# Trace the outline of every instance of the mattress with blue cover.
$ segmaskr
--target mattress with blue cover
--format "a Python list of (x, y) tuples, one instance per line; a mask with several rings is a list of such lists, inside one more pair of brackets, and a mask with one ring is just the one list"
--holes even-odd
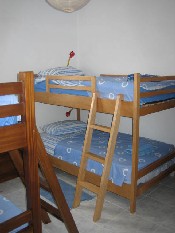
[[(102, 98), (115, 99), (118, 94), (123, 94), (124, 96), (124, 100), (127, 101), (133, 101), (134, 96), (133, 89), (134, 91), (134, 86), (133, 75), (129, 75), (126, 77), (116, 77), (118, 78), (110, 77), (104, 77), (102, 76), (96, 77), (96, 89), (99, 93), (99, 97)], [(155, 90), (165, 90), (170, 88), (174, 89), (175, 87), (175, 80), (170, 80), (172, 81), (166, 80), (168, 81), (155, 82), (151, 82), (141, 83), (140, 86), (140, 91), (143, 92), (149, 92)], [(174, 99), (175, 97), (175, 93), (172, 93), (168, 94), (164, 94), (145, 98), (141, 98), (140, 103), (142, 105), (146, 103), (150, 103), (170, 99)], [(51, 89), (52, 93), (80, 95), (85, 96), (90, 96), (90, 92), (71, 90), (55, 89)], [(41, 77), (39, 77), (35, 79), (35, 92), (46, 92), (46, 83), (45, 78)], [(58, 84), (61, 82), (62, 85), (82, 86), (86, 86), (90, 85), (90, 83), (86, 81), (60, 81), (52, 80), (51, 83), (54, 84)], [(148, 75), (143, 75), (140, 77), (151, 77)]]
[[(84, 144), (85, 130), (80, 132), (70, 134), (56, 135), (49, 134), (45, 132), (41, 133), (41, 137), (44, 143), (46, 149), (48, 153), (56, 157), (69, 163), (74, 165), (79, 166), (82, 154), (83, 142)], [(131, 184), (132, 158), (132, 136), (128, 134), (119, 133), (116, 145), (109, 179), (115, 184), (120, 186), (124, 183)], [(139, 162), (138, 166), (139, 170), (161, 158), (165, 156), (175, 150), (174, 146), (172, 145), (142, 137), (140, 137), (139, 144)], [(105, 156), (109, 134), (94, 129), (91, 147), (90, 151), (103, 157)], [(175, 158), (168, 162), (159, 168), (155, 170), (139, 180), (139, 183), (143, 183), (150, 179), (150, 177), (157, 175), (160, 172), (166, 169), (174, 163), (175, 163)], [(102, 170), (102, 164), (91, 160), (89, 160), (87, 170), (97, 174), (101, 176)]]
[[(0, 196), (0, 223), (4, 222), (4, 221), (8, 220), (13, 217), (22, 213), (22, 211), (17, 207), (9, 200), (3, 196), (1, 194)], [(21, 226), (10, 232), (13, 233), (18, 232), (22, 229), (28, 225), (26, 224), (25, 224)]]
[[(3, 95), (5, 96), (0, 96), (0, 106), (4, 105), (15, 104), (18, 102), (18, 97), (14, 95)], [(17, 123), (17, 116), (9, 116), (11, 117), (0, 118), (0, 126), (5, 126)]]

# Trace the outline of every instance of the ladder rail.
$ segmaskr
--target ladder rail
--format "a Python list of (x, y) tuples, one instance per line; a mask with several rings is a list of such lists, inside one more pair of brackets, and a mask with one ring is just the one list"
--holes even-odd
[[(90, 149), (92, 137), (93, 130), (90, 126), (91, 122), (94, 123), (95, 123), (95, 119), (97, 106), (97, 94), (95, 93), (93, 93), (92, 98), (91, 107), (88, 120), (87, 128), (85, 136), (84, 144), (83, 148), (82, 157), (80, 164), (79, 175), (78, 174), (77, 184), (80, 184), (83, 180), (84, 182), (86, 170), (85, 169), (87, 165), (88, 159), (88, 157), (84, 155), (90, 150)], [(82, 193), (83, 187), (82, 185), (76, 185), (75, 198), (74, 197), (73, 208), (79, 207), (78, 206), (80, 205), (80, 201)]]
[(120, 120), (120, 113), (121, 105), (121, 101), (123, 98), (123, 96), (118, 94), (114, 112), (110, 136), (108, 143), (107, 150), (103, 172), (101, 178), (100, 186), (100, 190), (97, 198), (95, 211), (94, 214), (93, 219), (95, 222), (100, 219), (103, 206), (104, 202), (104, 198), (107, 190), (108, 179), (110, 172), (112, 162), (117, 138)]

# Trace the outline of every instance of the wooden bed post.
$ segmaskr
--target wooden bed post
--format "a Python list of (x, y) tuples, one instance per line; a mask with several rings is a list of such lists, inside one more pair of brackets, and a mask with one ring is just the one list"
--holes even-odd
[(140, 74), (136, 73), (135, 75), (134, 73), (134, 96), (133, 109), (132, 128), (132, 166), (131, 185), (130, 206), (130, 212), (133, 213), (136, 211), (136, 204), (137, 188), (138, 170), (138, 159), (139, 141), (139, 127), (140, 109)]
[(80, 109), (77, 109), (77, 119), (79, 122), (81, 118), (80, 115)]

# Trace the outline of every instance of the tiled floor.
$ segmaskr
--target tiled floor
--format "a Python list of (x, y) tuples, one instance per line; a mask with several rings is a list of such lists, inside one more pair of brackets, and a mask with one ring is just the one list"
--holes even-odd
[[(137, 201), (137, 212), (134, 214), (130, 214), (129, 209), (129, 204), (128, 200), (122, 198), (111, 193), (107, 193), (101, 219), (96, 223), (93, 222), (92, 219), (95, 203), (95, 199), (90, 201), (86, 201), (82, 202), (80, 206), (76, 209), (72, 209), (71, 212), (74, 218), (80, 233), (148, 233), (175, 233), (175, 176), (169, 176), (160, 183), (140, 197)], [(14, 202), (18, 207), (23, 208), (25, 205), (25, 198), (21, 198), (24, 194), (24, 189), (20, 182), (19, 178), (0, 184), (0, 188), (1, 194), (5, 196)], [(58, 220), (51, 216), (52, 222), (47, 225), (43, 225), (43, 233), (63, 233), (67, 232), (67, 231), (63, 223), (59, 222)], [(64, 179), (69, 182), (75, 183), (75, 179), (71, 177), (61, 173), (60, 178)]]

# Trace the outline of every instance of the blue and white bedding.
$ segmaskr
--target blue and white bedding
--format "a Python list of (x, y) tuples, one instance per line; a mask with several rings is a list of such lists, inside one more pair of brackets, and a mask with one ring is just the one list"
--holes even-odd
[(48, 75), (52, 75), (65, 76), (63, 75), (70, 76), (78, 75), (82, 76), (86, 74), (82, 73), (84, 72), (80, 70), (71, 66), (66, 66), (64, 67), (59, 67), (51, 68), (41, 71), (38, 72), (37, 76), (42, 79), (43, 78), (47, 76)]
[(87, 124), (82, 121), (74, 120), (65, 120), (63, 121), (59, 121), (47, 124), (41, 127), (41, 130), (49, 134), (60, 136), (59, 135), (74, 133), (78, 133), (83, 131), (84, 133), (86, 130)]
[[(41, 133), (42, 140), (48, 153), (56, 157), (69, 163), (74, 165), (79, 166), (81, 158), (83, 145), (84, 141), (85, 132), (79, 132), (60, 136), (57, 136), (45, 133)], [(119, 133), (116, 145), (115, 152), (109, 178), (112, 182), (120, 186), (124, 183), (131, 184), (132, 160), (132, 136), (128, 134)], [(174, 146), (153, 140), (148, 139), (141, 137), (139, 144), (139, 162), (138, 166), (139, 170), (159, 159), (174, 151)], [(106, 150), (109, 134), (94, 130), (91, 148), (91, 152), (103, 157), (105, 156)], [(143, 183), (150, 179), (153, 176), (166, 169), (174, 163), (175, 163), (175, 158), (169, 162), (145, 176), (140, 179), (138, 183)], [(102, 171), (102, 166), (101, 164), (91, 160), (89, 160), (87, 170), (97, 174), (101, 175)]]
[[(0, 96), (0, 106), (5, 105), (14, 104), (18, 103), (18, 99), (17, 96), (13, 95), (3, 95), (5, 96)], [(17, 123), (17, 116), (14, 116), (10, 117), (0, 118), (0, 126), (5, 126)]]
[[(20, 214), (21, 213), (23, 212), (10, 201), (1, 195), (0, 196), (0, 223), (1, 223), (15, 216)], [(19, 232), (19, 230), (20, 230), (27, 226), (27, 224), (25, 224), (12, 231), (9, 231), (12, 233)]]
[[(127, 101), (133, 101), (134, 95), (133, 97), (134, 84), (133, 80), (133, 76), (132, 74), (127, 76), (118, 78), (110, 77), (104, 77), (102, 76), (96, 77), (96, 88), (99, 94), (99, 97), (102, 98), (115, 99), (118, 94), (123, 94), (124, 96), (124, 100)], [(153, 82), (141, 83), (140, 87), (140, 91), (143, 92), (147, 92), (155, 90), (165, 90), (170, 88), (174, 89), (175, 87), (175, 80), (170, 80), (172, 81)], [(146, 103), (150, 103), (158, 101), (170, 99), (174, 99), (175, 97), (175, 93), (170, 93), (172, 94), (166, 94), (155, 96), (154, 96), (147, 98), (143, 98), (140, 100), (140, 104), (142, 105)], [(70, 90), (55, 89), (51, 89), (51, 92), (55, 93), (76, 94), (74, 95), (90, 96), (90, 92)], [(35, 91), (38, 92), (45, 92), (46, 90), (46, 86), (45, 77), (43, 78), (36, 78), (35, 81)], [(90, 83), (81, 81), (80, 82), (76, 81), (71, 81), (67, 82), (65, 81), (61, 81), (63, 86), (64, 85), (68, 85), (77, 86), (85, 86), (90, 85)], [(58, 82), (54, 80), (50, 82), (59, 84), (61, 82), (56, 83)], [(150, 75), (142, 75), (142, 77), (150, 77)]]

